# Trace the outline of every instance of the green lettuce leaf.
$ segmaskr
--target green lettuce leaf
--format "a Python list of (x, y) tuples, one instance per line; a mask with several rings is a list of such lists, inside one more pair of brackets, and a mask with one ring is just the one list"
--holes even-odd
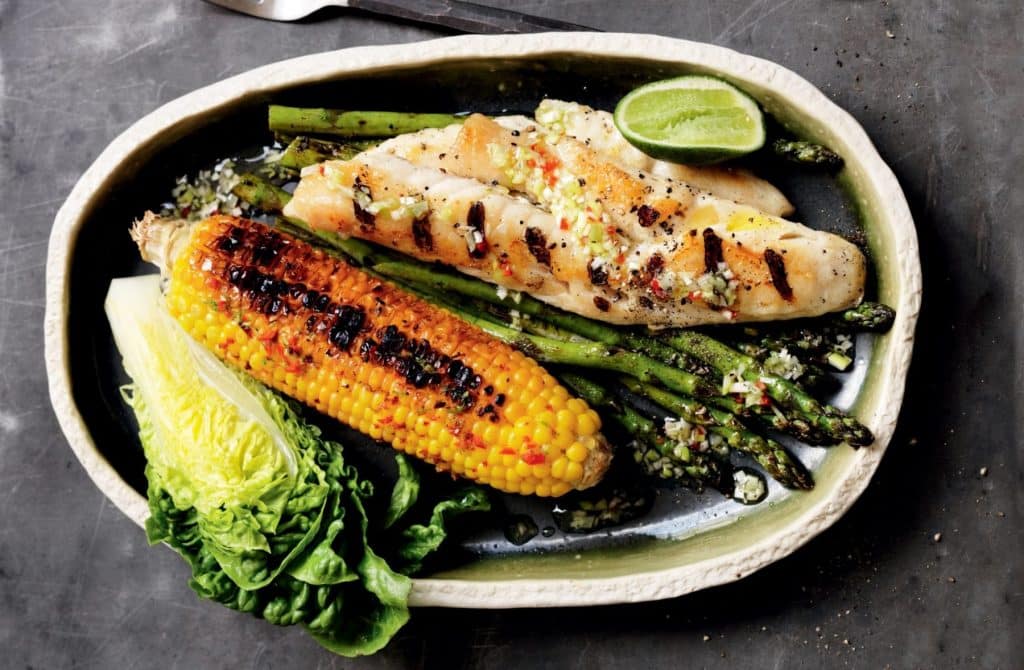
[(400, 570), (404, 574), (413, 574), (422, 568), (423, 560), (431, 553), (439, 548), (449, 533), (448, 524), (456, 518), (469, 512), (490, 510), (490, 502), (485, 492), (477, 487), (469, 487), (455, 494), (453, 498), (439, 502), (434, 506), (429, 522), (425, 525), (415, 523), (402, 531), (400, 544), (397, 553), (401, 566)]
[(398, 479), (393, 488), (388, 507), (385, 513), (384, 527), (389, 528), (404, 515), (415, 503), (418, 497), (420, 489), (420, 481), (419, 476), (413, 468), (406, 457), (401, 452), (396, 452), (395, 457), (398, 470)]

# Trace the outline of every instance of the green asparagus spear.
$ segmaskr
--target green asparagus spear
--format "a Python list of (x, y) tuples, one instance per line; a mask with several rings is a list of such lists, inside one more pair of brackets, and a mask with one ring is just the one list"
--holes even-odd
[(630, 378), (621, 380), (625, 387), (635, 394), (643, 396), (692, 423), (706, 425), (710, 431), (722, 436), (730, 447), (749, 454), (775, 479), (788, 488), (809, 490), (814, 486), (812, 477), (803, 465), (779, 443), (756, 434), (746, 428), (735, 416), (712, 407), (706, 407), (692, 399), (679, 396), (656, 386)]
[(270, 131), (291, 135), (326, 135), (353, 138), (388, 137), (434, 127), (443, 127), (463, 121), (463, 117), (446, 114), (389, 112), (383, 111), (346, 111), (317, 108), (300, 108), (272, 105), (269, 107), (268, 122)]
[(241, 199), (258, 209), (268, 212), (279, 213), (284, 206), (291, 198), (291, 194), (267, 180), (254, 174), (246, 174), (241, 176), (239, 182), (232, 188), (232, 192)]
[(837, 154), (825, 146), (807, 141), (778, 139), (772, 143), (772, 151), (778, 156), (786, 160), (803, 165), (829, 169), (837, 169), (843, 165), (843, 159)]
[(784, 408), (789, 408), (799, 415), (792, 419), (793, 423), (806, 424), (810, 432), (818, 431), (838, 442), (846, 442), (853, 446), (869, 445), (874, 439), (869, 430), (852, 417), (831, 406), (821, 404), (796, 384), (783, 378), (766, 373), (754, 358), (741, 353), (704, 334), (688, 330), (675, 330), (665, 333), (663, 341), (671, 346), (709, 364), (722, 375), (737, 371), (746, 381), (757, 384), (764, 384), (766, 393)]
[(299, 136), (290, 142), (279, 158), (278, 163), (285, 167), (297, 170), (328, 160), (348, 160), (368, 147), (366, 142), (356, 142), (342, 144), (303, 136)]
[[(507, 343), (544, 362), (598, 369), (633, 375), (648, 382), (656, 382), (678, 392), (688, 395), (706, 395), (715, 393), (704, 380), (692, 374), (632, 351), (613, 348), (599, 342), (567, 342), (522, 332), (490, 320), (479, 314), (468, 311), (465, 306), (446, 299), (443, 306), (464, 320), (477, 326), (494, 337)], [(374, 265), (373, 269), (379, 272), (382, 265)]]
[(378, 264), (375, 270), (387, 276), (422, 285), (431, 285), (439, 289), (512, 309), (588, 339), (613, 347), (618, 347), (640, 353), (669, 365), (680, 365), (691, 372), (699, 372), (700, 367), (683, 354), (652, 337), (641, 335), (620, 327), (616, 327), (555, 308), (531, 296), (512, 291), (499, 294), (497, 287), (482, 281), (459, 274), (443, 271), (415, 262), (401, 261)]
[(728, 476), (729, 466), (706, 453), (698, 452), (686, 445), (668, 440), (658, 429), (655, 423), (629, 406), (619, 405), (603, 386), (585, 377), (572, 373), (566, 372), (559, 375), (560, 379), (580, 397), (593, 407), (603, 410), (605, 414), (636, 439), (637, 443), (633, 458), (650, 474), (665, 479), (691, 479), (698, 484), (708, 484), (724, 492), (731, 492), (731, 480)]
[(853, 330), (868, 332), (885, 332), (890, 329), (895, 319), (895, 311), (885, 304), (873, 302), (864, 302), (857, 306), (829, 317), (833, 324), (846, 327)]

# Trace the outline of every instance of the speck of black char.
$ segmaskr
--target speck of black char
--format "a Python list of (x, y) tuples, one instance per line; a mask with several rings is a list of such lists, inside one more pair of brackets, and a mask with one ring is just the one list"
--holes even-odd
[(654, 303), (649, 297), (645, 296), (639, 296), (638, 301), (641, 306), (646, 309), (654, 309)]
[(483, 239), (482, 244), (474, 245), (470, 251), (470, 256), (477, 259), (483, 258), (486, 253), (486, 245), (487, 243), (484, 230), (484, 226), (486, 213), (483, 203), (479, 201), (475, 201), (470, 207), (467, 213), (467, 223), (470, 228), (480, 234)]
[(233, 252), (241, 246), (245, 231), (237, 227), (232, 227), (228, 234), (220, 237), (217, 242), (217, 248), (222, 251), (229, 253)]
[(603, 312), (607, 312), (610, 308), (610, 304), (608, 300), (600, 296), (596, 296), (592, 299), (596, 308)]
[[(375, 225), (375, 215), (363, 209), (357, 200), (352, 200), (354, 214), (363, 231), (369, 231), (374, 229)], [(372, 194), (369, 186), (362, 182), (357, 175), (353, 185), (353, 189), (362, 193), (369, 199), (372, 200)]]
[(547, 240), (541, 229), (534, 227), (527, 227), (525, 234), (525, 238), (529, 251), (539, 263), (550, 267), (551, 263), (550, 252), (547, 247)]
[(487, 385), (483, 390), (486, 395), (492, 395), (494, 392), (494, 387), (490, 385)]
[(649, 258), (646, 265), (646, 271), (653, 277), (661, 273), (664, 267), (664, 259), (660, 254), (654, 253)]
[(608, 281), (608, 274), (604, 264), (595, 266), (592, 262), (587, 267), (589, 279), (593, 285), (597, 286), (606, 285)]
[(705, 268), (706, 272), (712, 273), (718, 270), (718, 264), (723, 262), (724, 258), (722, 248), (722, 241), (710, 227), (703, 230)]
[(467, 214), (467, 224), (474, 230), (482, 233), (484, 229), (485, 216), (486, 214), (484, 205), (481, 201), (476, 201), (471, 204)]
[(504, 393), (499, 393), (495, 398), (494, 404), (500, 407), (504, 405), (506, 397)]
[(366, 338), (359, 347), (359, 353), (364, 361), (368, 361), (375, 348), (377, 343), (371, 338)]
[(658, 221), (659, 215), (658, 210), (645, 204), (638, 208), (637, 213), (639, 225), (646, 228), (654, 225)]
[(432, 251), (434, 247), (429, 213), (426, 214), (416, 219), (412, 222), (412, 233), (414, 242), (418, 249), (428, 251)]
[(792, 288), (789, 284), (784, 260), (781, 255), (771, 249), (766, 249), (764, 253), (764, 259), (768, 267), (772, 280), (774, 286), (781, 297), (788, 301), (792, 300), (793, 296)]
[(280, 237), (273, 233), (267, 233), (262, 235), (260, 241), (252, 248), (252, 260), (255, 265), (265, 267), (271, 265), (278, 256), (281, 244)]

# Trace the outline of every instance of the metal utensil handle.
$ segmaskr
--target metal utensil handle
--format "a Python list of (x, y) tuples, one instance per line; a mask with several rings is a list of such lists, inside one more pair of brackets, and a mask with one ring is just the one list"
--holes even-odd
[(459, 0), (348, 0), (349, 7), (419, 22), (433, 24), (471, 33), (519, 33), (553, 31), (588, 31), (593, 29), (575, 24), (541, 17), (530, 16), (509, 10), (495, 8)]

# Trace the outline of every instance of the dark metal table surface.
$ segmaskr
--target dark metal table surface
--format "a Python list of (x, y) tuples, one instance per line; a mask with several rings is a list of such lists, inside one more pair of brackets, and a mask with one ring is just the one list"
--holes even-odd
[(297, 630), (281, 629), (197, 599), (186, 585), (187, 566), (168, 550), (148, 547), (142, 533), (106, 501), (78, 465), (58, 428), (47, 398), (41, 333), (46, 244), (53, 216), (75, 181), (106, 144), (136, 119), (193, 88), (277, 59), (353, 45), (415, 41), (440, 35), (428, 29), (342, 13), (304, 24), (274, 24), (236, 15), (194, 0), (0, 1), (0, 180), (5, 192), (0, 222), (0, 662), (4, 668), (458, 667), (1019, 668), (1024, 652), (1024, 551), (1022, 457), (1024, 420), (1024, 11), (1020, 1), (896, 0), (741, 0), (518, 2), (509, 6), (602, 29), (657, 33), (716, 43), (777, 61), (809, 79), (860, 120), (902, 182), (916, 216), (925, 273), (925, 302), (901, 425), (875, 480), (845, 518), (796, 554), (740, 582), (666, 602), (587, 609), (507, 611), (421, 610), (385, 652), (359, 662), (333, 657)]

